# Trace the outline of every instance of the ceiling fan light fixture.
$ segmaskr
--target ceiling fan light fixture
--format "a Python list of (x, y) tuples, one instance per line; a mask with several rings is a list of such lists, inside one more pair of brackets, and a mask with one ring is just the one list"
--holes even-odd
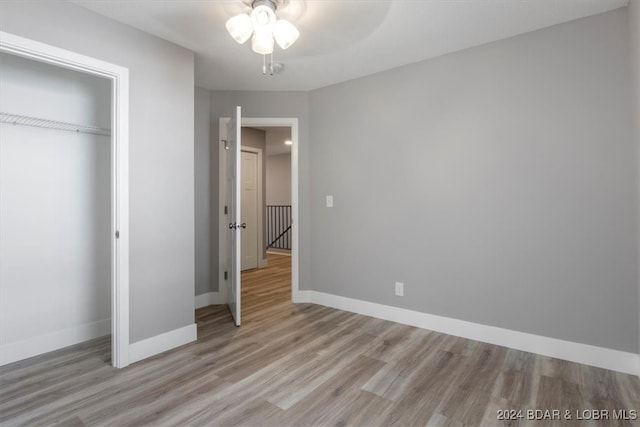
[(280, 47), (284, 50), (286, 49), (295, 43), (299, 37), (300, 33), (296, 27), (288, 21), (283, 19), (279, 19), (275, 24), (273, 30), (273, 36)]
[[(273, 61), (274, 46), (276, 42), (283, 50), (288, 48), (296, 42), (300, 35), (298, 29), (291, 23), (284, 19), (278, 19), (276, 12), (278, 6), (286, 5), (288, 0), (242, 0), (246, 4), (250, 3), (252, 9), (250, 13), (237, 15), (229, 19), (226, 23), (226, 27), (231, 36), (241, 45), (251, 38), (251, 47), (254, 52), (263, 55), (262, 73), (274, 75), (282, 72), (283, 68), (282, 64)], [(266, 55), (271, 55), (268, 67)]]
[(252, 50), (257, 53), (265, 55), (273, 53), (274, 44), (274, 40), (272, 34), (269, 30), (261, 30), (254, 33), (252, 40)]
[(226, 27), (229, 33), (236, 42), (240, 44), (244, 43), (252, 36), (253, 30), (251, 19), (248, 14), (239, 14), (229, 19), (226, 23)]

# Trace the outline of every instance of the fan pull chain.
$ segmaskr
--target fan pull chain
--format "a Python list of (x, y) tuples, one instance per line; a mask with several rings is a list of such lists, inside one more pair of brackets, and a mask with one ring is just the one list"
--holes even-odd
[(270, 62), (269, 66), (270, 70), (270, 75), (273, 76), (274, 74), (274, 73), (273, 50), (270, 55)]

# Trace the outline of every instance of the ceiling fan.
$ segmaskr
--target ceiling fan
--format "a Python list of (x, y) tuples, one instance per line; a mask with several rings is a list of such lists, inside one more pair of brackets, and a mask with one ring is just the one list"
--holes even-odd
[(267, 73), (266, 55), (271, 55), (269, 67), (271, 76), (275, 73), (278, 65), (273, 62), (274, 46), (276, 42), (283, 50), (288, 48), (296, 42), (300, 35), (298, 29), (289, 21), (277, 17), (276, 12), (279, 6), (284, 4), (286, 0), (255, 0), (251, 3), (252, 11), (248, 14), (244, 13), (233, 16), (226, 23), (227, 30), (234, 40), (240, 44), (244, 44), (250, 37), (252, 50), (257, 53), (263, 55), (263, 74)]

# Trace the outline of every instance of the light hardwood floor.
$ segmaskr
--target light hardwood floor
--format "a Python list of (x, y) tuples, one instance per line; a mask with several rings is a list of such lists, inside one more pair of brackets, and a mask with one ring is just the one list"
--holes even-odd
[(225, 306), (212, 306), (197, 310), (198, 341), (117, 371), (109, 366), (110, 348), (108, 336), (0, 368), (0, 425), (102, 425), (125, 426), (155, 425), (346, 426), (476, 426), (523, 425), (541, 427), (560, 425), (598, 426), (639, 425), (638, 421), (497, 421), (497, 410), (553, 409), (574, 411), (595, 409), (640, 410), (640, 382), (636, 377), (441, 334), (311, 304), (292, 305), (290, 301), (290, 257), (269, 256), (269, 268), (243, 273), (243, 325), (236, 329)]

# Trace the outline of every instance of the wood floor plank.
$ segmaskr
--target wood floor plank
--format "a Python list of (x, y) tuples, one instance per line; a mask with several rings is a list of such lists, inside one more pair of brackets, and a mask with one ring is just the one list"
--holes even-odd
[(29, 398), (51, 387), (57, 387), (60, 383), (71, 376), (77, 376), (87, 372), (94, 372), (97, 368), (104, 367), (105, 363), (101, 360), (96, 358), (82, 358), (80, 359), (70, 359), (68, 364), (64, 364), (58, 369), (54, 369), (27, 376), (21, 380), (15, 380), (7, 383), (0, 392), (0, 399), (3, 403), (0, 407), (0, 413), (7, 410), (6, 404), (9, 404), (17, 399), (24, 399)]
[[(198, 383), (205, 374), (209, 371), (206, 365), (199, 365), (194, 359), (191, 363), (175, 366), (167, 373), (156, 378), (148, 378), (143, 382), (130, 382), (125, 390), (118, 390), (110, 394), (100, 393), (101, 401), (99, 406), (81, 410), (78, 413), (83, 421), (88, 424), (93, 425), (105, 419), (110, 419), (113, 415), (120, 416), (124, 413), (128, 412), (132, 413), (151, 405), (165, 394), (185, 383), (193, 385)], [(220, 381), (214, 374), (208, 374), (215, 378)]]
[(353, 362), (359, 355), (358, 349), (366, 348), (371, 340), (369, 335), (364, 333), (356, 336), (351, 336), (340, 342), (342, 346), (334, 346), (332, 352), (320, 354), (316, 353), (317, 357), (302, 366), (297, 370), (292, 372), (285, 384), (280, 384), (278, 388), (268, 392), (267, 400), (286, 410), (303, 399), (309, 394), (322, 385), (338, 370), (342, 369)]
[[(407, 346), (409, 346), (421, 337), (426, 335), (426, 331), (422, 331), (417, 328), (399, 324), (395, 324), (390, 327), (379, 334), (376, 340), (377, 345), (366, 355), (387, 362), (391, 362), (395, 363), (407, 353)], [(366, 326), (363, 330), (367, 330)]]
[[(539, 383), (537, 399), (536, 405), (536, 409), (549, 410), (557, 409), (564, 410), (562, 406), (563, 395), (562, 394), (563, 382), (562, 378), (558, 378), (542, 375)], [(551, 427), (562, 425), (562, 421), (557, 419), (553, 420), (546, 420), (545, 424)]]
[(191, 358), (191, 354), (184, 352), (169, 352), (160, 358), (151, 358), (121, 370), (117, 370), (106, 364), (98, 371), (106, 373), (107, 378), (98, 382), (96, 377), (71, 378), (67, 381), (75, 382), (73, 390), (66, 388), (66, 381), (61, 383), (58, 388), (59, 398), (49, 402), (33, 398), (31, 403), (36, 404), (37, 410), (22, 411), (20, 417), (14, 418), (16, 422), (21, 423), (27, 421), (42, 425), (54, 424), (56, 420), (76, 414), (82, 408), (90, 408), (94, 406), (100, 406), (109, 401), (110, 396), (116, 396), (129, 390), (132, 386), (152, 384), (156, 378), (161, 378), (177, 365), (188, 365), (187, 361)]
[(492, 395), (506, 400), (512, 409), (527, 409), (535, 407), (539, 378), (538, 360), (534, 354), (509, 349), (499, 375), (493, 388)]
[(637, 420), (497, 420), (497, 411), (538, 409), (585, 410), (640, 410), (640, 381), (637, 377), (473, 341), (317, 305), (291, 303), (290, 257), (270, 255), (268, 268), (242, 272), (243, 326), (235, 327), (226, 306), (208, 306), (195, 311), (199, 341), (117, 370), (110, 366), (110, 337), (104, 337), (0, 368), (0, 425), (4, 426), (268, 426), (403, 426), (460, 427), (637, 426)]
[(190, 381), (169, 388), (163, 393), (144, 405), (137, 406), (131, 406), (127, 409), (118, 411), (107, 418), (106, 425), (115, 426), (134, 426), (163, 425), (162, 418), (173, 413), (179, 413), (183, 406), (201, 396), (206, 396), (220, 392), (230, 384), (215, 375), (201, 375)]
[(432, 363), (430, 356), (438, 355), (433, 350), (433, 346), (437, 344), (439, 334), (427, 335), (408, 343), (402, 358), (393, 363), (389, 363), (384, 367), (368, 382), (364, 385), (363, 389), (382, 397), (393, 401), (397, 401), (406, 394), (406, 388), (419, 381), (414, 377), (424, 372), (424, 366)]
[(465, 356), (465, 360), (455, 379), (459, 386), (445, 397), (442, 404), (438, 407), (438, 412), (454, 420), (458, 420), (466, 424), (479, 424), (484, 416), (485, 409), (490, 400), (490, 395), (494, 387), (502, 365), (506, 356), (506, 348), (478, 342), (471, 355)]
[(110, 363), (110, 335), (76, 345), (20, 361), (0, 367), (0, 377), (3, 381), (3, 386), (9, 385), (13, 383), (21, 384), (27, 379), (32, 379), (43, 374), (50, 374), (58, 368), (65, 368), (69, 365), (85, 359), (99, 357), (106, 363)]
[(456, 388), (457, 384), (451, 380), (453, 379), (464, 362), (465, 356), (435, 349), (430, 355), (428, 363), (422, 364), (417, 368), (415, 374), (408, 379), (403, 393), (386, 417), (385, 424), (390, 425), (424, 425), (430, 420), (445, 397), (451, 390)]
[(363, 390), (357, 391), (354, 389), (353, 393), (355, 397), (349, 405), (344, 405), (333, 412), (331, 418), (332, 420), (331, 425), (340, 426), (366, 426), (370, 427), (383, 426), (383, 421), (386, 414), (394, 403), (389, 400)]
[(285, 424), (316, 425), (341, 425), (341, 414), (357, 408), (353, 405), (361, 391), (361, 386), (383, 366), (384, 362), (366, 356), (360, 355), (348, 365), (338, 371), (310, 394), (287, 410), (283, 420)]
[(283, 410), (261, 398), (250, 400), (244, 404), (236, 407), (231, 410), (225, 412), (223, 416), (216, 417), (215, 421), (215, 425), (220, 426), (226, 426), (249, 425), (247, 426), (279, 425), (281, 419), (284, 413)]

